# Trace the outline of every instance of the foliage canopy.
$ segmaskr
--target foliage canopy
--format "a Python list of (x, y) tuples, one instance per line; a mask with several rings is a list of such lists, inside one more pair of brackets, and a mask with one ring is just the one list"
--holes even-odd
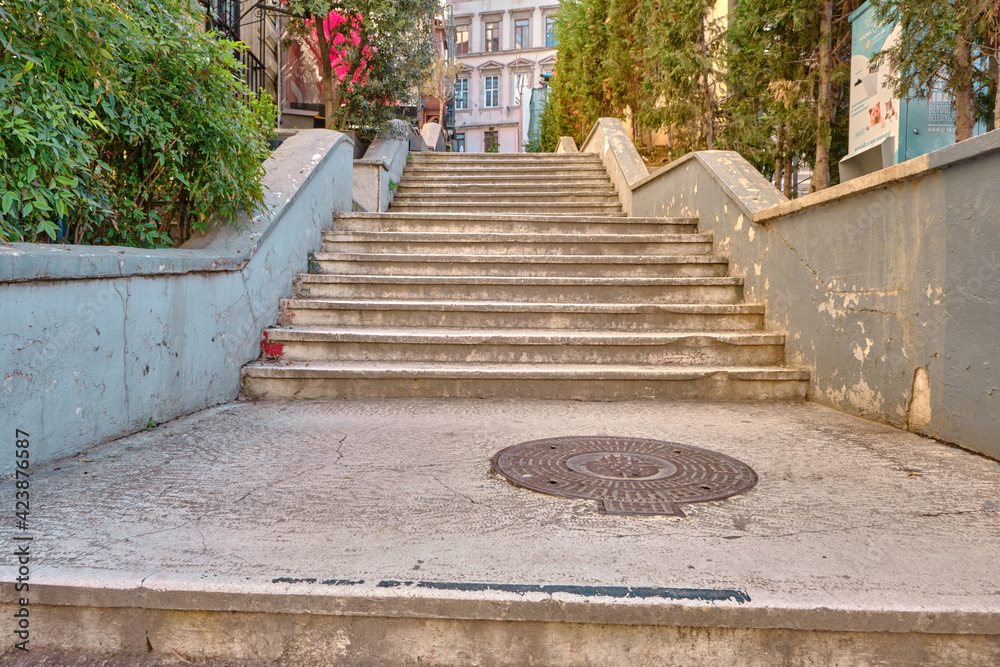
[[(737, 151), (791, 194), (793, 163), (813, 165), (816, 190), (836, 181), (836, 164), (847, 152), (851, 48), (849, 16), (863, 0), (739, 0), (724, 19), (716, 17), (714, 0), (562, 0), (556, 26), (560, 52), (542, 135), (544, 149), (553, 150), (560, 135), (570, 135), (580, 142), (600, 116), (616, 115), (630, 121), (635, 142), (649, 146), (654, 132), (665, 136), (671, 158), (695, 150), (725, 148)], [(904, 98), (925, 97), (935, 85), (954, 95), (957, 109), (956, 139), (968, 138), (975, 120), (1000, 120), (1000, 63), (997, 58), (1000, 29), (1000, 0), (871, 0), (878, 16), (886, 24), (902, 14), (902, 35), (897, 47), (882, 55), (897, 70), (896, 92)]]
[(0, 240), (37, 241), (58, 238), (71, 243), (161, 247), (186, 239), (193, 230), (205, 230), (214, 219), (235, 225), (237, 209), (255, 210), (262, 204), (261, 167), (275, 116), (270, 98), (252, 98), (236, 73), (240, 67), (233, 54), (242, 45), (219, 40), (202, 30), (202, 7), (190, 0), (19, 0), (0, 6)]

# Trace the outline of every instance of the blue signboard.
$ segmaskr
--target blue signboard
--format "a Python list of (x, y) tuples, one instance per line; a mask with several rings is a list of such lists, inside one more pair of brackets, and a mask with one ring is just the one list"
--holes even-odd
[(913, 158), (953, 143), (955, 131), (955, 116), (951, 97), (942, 91), (936, 91), (927, 99), (903, 100), (893, 97), (889, 81), (897, 75), (892, 63), (887, 61), (877, 65), (870, 62), (873, 55), (891, 47), (898, 41), (900, 32), (899, 24), (885, 25), (877, 22), (867, 1), (850, 16), (852, 35), (851, 82), (848, 158), (888, 141), (890, 145), (887, 153), (893, 156), (893, 164)]

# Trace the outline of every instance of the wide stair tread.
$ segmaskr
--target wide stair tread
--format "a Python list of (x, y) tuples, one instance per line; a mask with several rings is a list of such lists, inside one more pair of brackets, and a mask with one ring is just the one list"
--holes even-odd
[(781, 362), (785, 336), (766, 332), (670, 331), (639, 331), (628, 333), (604, 330), (574, 331), (509, 327), (471, 328), (384, 326), (302, 326), (269, 328), (265, 332), (269, 346), (281, 345), (281, 356), (283, 361), (345, 361), (352, 360), (421, 361), (533, 363), (609, 363), (666, 364), (715, 363), (729, 365), (766, 365)]
[(354, 309), (376, 310), (417, 309), (451, 311), (544, 312), (605, 313), (619, 315), (656, 312), (718, 314), (764, 314), (764, 306), (759, 304), (680, 303), (676, 304), (595, 303), (527, 302), (462, 300), (454, 301), (428, 300), (393, 300), (387, 299), (373, 300), (351, 299), (287, 299), (282, 301), (282, 307), (289, 309), (314, 309), (321, 310)]
[(243, 394), (254, 399), (379, 398), (527, 398), (601, 401), (610, 400), (692, 399), (703, 400), (802, 400), (806, 395), (807, 371), (779, 366), (747, 366), (530, 363), (460, 363), (424, 361), (344, 361), (333, 363), (324, 362), (288, 363), (257, 362), (244, 367)]
[(317, 274), (409, 275), (443, 276), (447, 275), (466, 276), (490, 275), (501, 276), (613, 276), (628, 277), (651, 276), (723, 276), (729, 263), (726, 259), (711, 255), (665, 256), (659, 257), (620, 255), (529, 254), (525, 255), (469, 254), (345, 253), (321, 253), (310, 255), (310, 270)]
[(352, 233), (357, 231), (422, 233), (459, 232), (467, 233), (550, 234), (554, 233), (582, 235), (605, 234), (693, 233), (697, 232), (697, 220), (688, 218), (625, 217), (621, 215), (586, 215), (578, 213), (541, 213), (536, 207), (533, 211), (514, 214), (507, 212), (486, 212), (476, 210), (459, 213), (444, 211), (414, 211), (404, 212), (393, 210), (383, 213), (365, 213), (361, 212), (337, 213), (334, 219), (334, 232), (339, 233)]
[(619, 204), (615, 202), (597, 203), (557, 201), (547, 200), (538, 202), (496, 202), (492, 201), (443, 203), (427, 202), (393, 204), (394, 210), (401, 212), (450, 212), (454, 211), (483, 212), (495, 212), (500, 214), (521, 213), (530, 215), (539, 212), (555, 215), (599, 215), (625, 217)]
[(424, 242), (445, 242), (550, 243), (575, 243), (584, 242), (596, 244), (613, 244), (626, 242), (665, 243), (687, 242), (692, 243), (711, 242), (713, 237), (711, 233), (701, 234), (697, 233), (677, 234), (667, 232), (656, 234), (643, 233), (629, 234), (596, 234), (584, 236), (577, 234), (515, 234), (499, 232), (491, 233), (447, 232), (407, 232), (357, 231), (349, 234), (334, 232), (324, 232), (323, 237), (324, 241), (336, 242), (363, 241), (395, 242), (399, 241)]
[(394, 327), (348, 327), (292, 326), (267, 328), (269, 341), (297, 341), (376, 340), (384, 342), (417, 342), (459, 344), (472, 344), (490, 341), (501, 343), (555, 344), (646, 345), (706, 340), (735, 345), (769, 345), (784, 342), (784, 335), (766, 332), (720, 332), (704, 331), (623, 333), (607, 331), (554, 331), (541, 329), (501, 329)]
[(522, 328), (567, 331), (762, 331), (764, 307), (756, 304), (696, 303), (624, 303), (540, 302), (456, 299), (448, 300), (389, 299), (382, 297), (377, 299), (287, 299), (282, 301), (283, 321), (296, 326), (371, 326), (471, 328)]
[(259, 361), (246, 366), (250, 373), (262, 377), (298, 376), (303, 377), (362, 377), (369, 373), (390, 377), (409, 378), (418, 375), (430, 377), (476, 377), (496, 379), (541, 378), (574, 379), (660, 379), (681, 380), (694, 379), (719, 374), (726, 374), (742, 380), (762, 379), (775, 381), (808, 379), (808, 370), (778, 366), (736, 366), (680, 365), (671, 366), (630, 364), (562, 364), (529, 363), (521, 364), (497, 363), (460, 363), (427, 361), (413, 362), (355, 361), (298, 363)]
[[(544, 221), (550, 218), (555, 218), (562, 222), (567, 222), (566, 218), (549, 214), (537, 213), (528, 216), (508, 214), (482, 213), (450, 213), (446, 211), (432, 213), (426, 212), (399, 212), (391, 209), (384, 213), (358, 212), (338, 212), (335, 216), (335, 220), (374, 220), (393, 219), (416, 220), (442, 220), (459, 222), (488, 220), (502, 222), (522, 222), (526, 219)], [(637, 226), (646, 225), (654, 225), (668, 227), (672, 225), (682, 225), (686, 226), (697, 225), (697, 218), (683, 217), (628, 217), (627, 219), (612, 221), (616, 224)], [(571, 215), (572, 221), (587, 223), (599, 223), (607, 219), (603, 216)]]

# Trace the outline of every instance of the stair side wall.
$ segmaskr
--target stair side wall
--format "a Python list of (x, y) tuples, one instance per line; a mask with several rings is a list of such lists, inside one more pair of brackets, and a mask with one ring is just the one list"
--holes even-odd
[[(345, 135), (327, 130), (305, 130), (288, 140), (266, 161), (264, 183), (268, 210), (247, 220), (239, 234), (231, 226), (192, 240), (181, 249), (143, 250), (129, 248), (16, 244), (0, 248), (0, 374), (0, 424), (30, 433), (31, 460), (38, 463), (85, 451), (88, 446), (142, 430), (151, 420), (156, 424), (238, 397), (240, 367), (260, 356), (261, 330), (277, 320), (279, 299), (291, 295), (294, 274), (307, 270), (307, 254), (320, 246), (322, 232), (331, 228), (333, 212), (351, 210), (353, 144)], [(14, 437), (0, 441), (6, 461), (14, 462)]]
[(580, 153), (595, 153), (599, 155), (620, 199), (624, 211), (627, 216), (639, 216), (643, 214), (633, 211), (631, 189), (635, 183), (647, 176), (648, 172), (622, 122), (616, 118), (599, 118), (579, 149)]
[(691, 154), (633, 184), (630, 193), (634, 215), (699, 216), (701, 231), (714, 233), (717, 254), (730, 258), (732, 275), (744, 277), (747, 302), (766, 304), (769, 329), (788, 333), (786, 361), (812, 369), (809, 399), (840, 410), (907, 429), (1000, 459), (1000, 337), (996, 331), (1000, 320), (1000, 199), (997, 195), (995, 174), (1000, 170), (1000, 132), (992, 132), (864, 177), (789, 202), (736, 152), (712, 151)]

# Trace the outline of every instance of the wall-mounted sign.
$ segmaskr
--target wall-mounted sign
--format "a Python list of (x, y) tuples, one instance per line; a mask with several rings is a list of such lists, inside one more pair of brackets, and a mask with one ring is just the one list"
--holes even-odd
[(845, 180), (913, 158), (954, 143), (955, 117), (951, 96), (936, 90), (929, 99), (902, 100), (892, 95), (890, 80), (896, 73), (891, 62), (871, 63), (872, 57), (880, 51), (889, 49), (899, 40), (900, 24), (885, 25), (877, 23), (870, 4), (866, 2), (850, 15), (852, 42), (849, 134), (848, 141), (848, 154), (841, 163), (841, 180)]
[(892, 97), (888, 83), (890, 69), (887, 64), (878, 65), (871, 63), (871, 56), (885, 48), (890, 48), (898, 39), (900, 30), (898, 25), (888, 26), (875, 23), (873, 14), (866, 4), (851, 16), (852, 32), (851, 84), (848, 154), (853, 155), (888, 139), (894, 143), (899, 134), (899, 121), (900, 101)]

